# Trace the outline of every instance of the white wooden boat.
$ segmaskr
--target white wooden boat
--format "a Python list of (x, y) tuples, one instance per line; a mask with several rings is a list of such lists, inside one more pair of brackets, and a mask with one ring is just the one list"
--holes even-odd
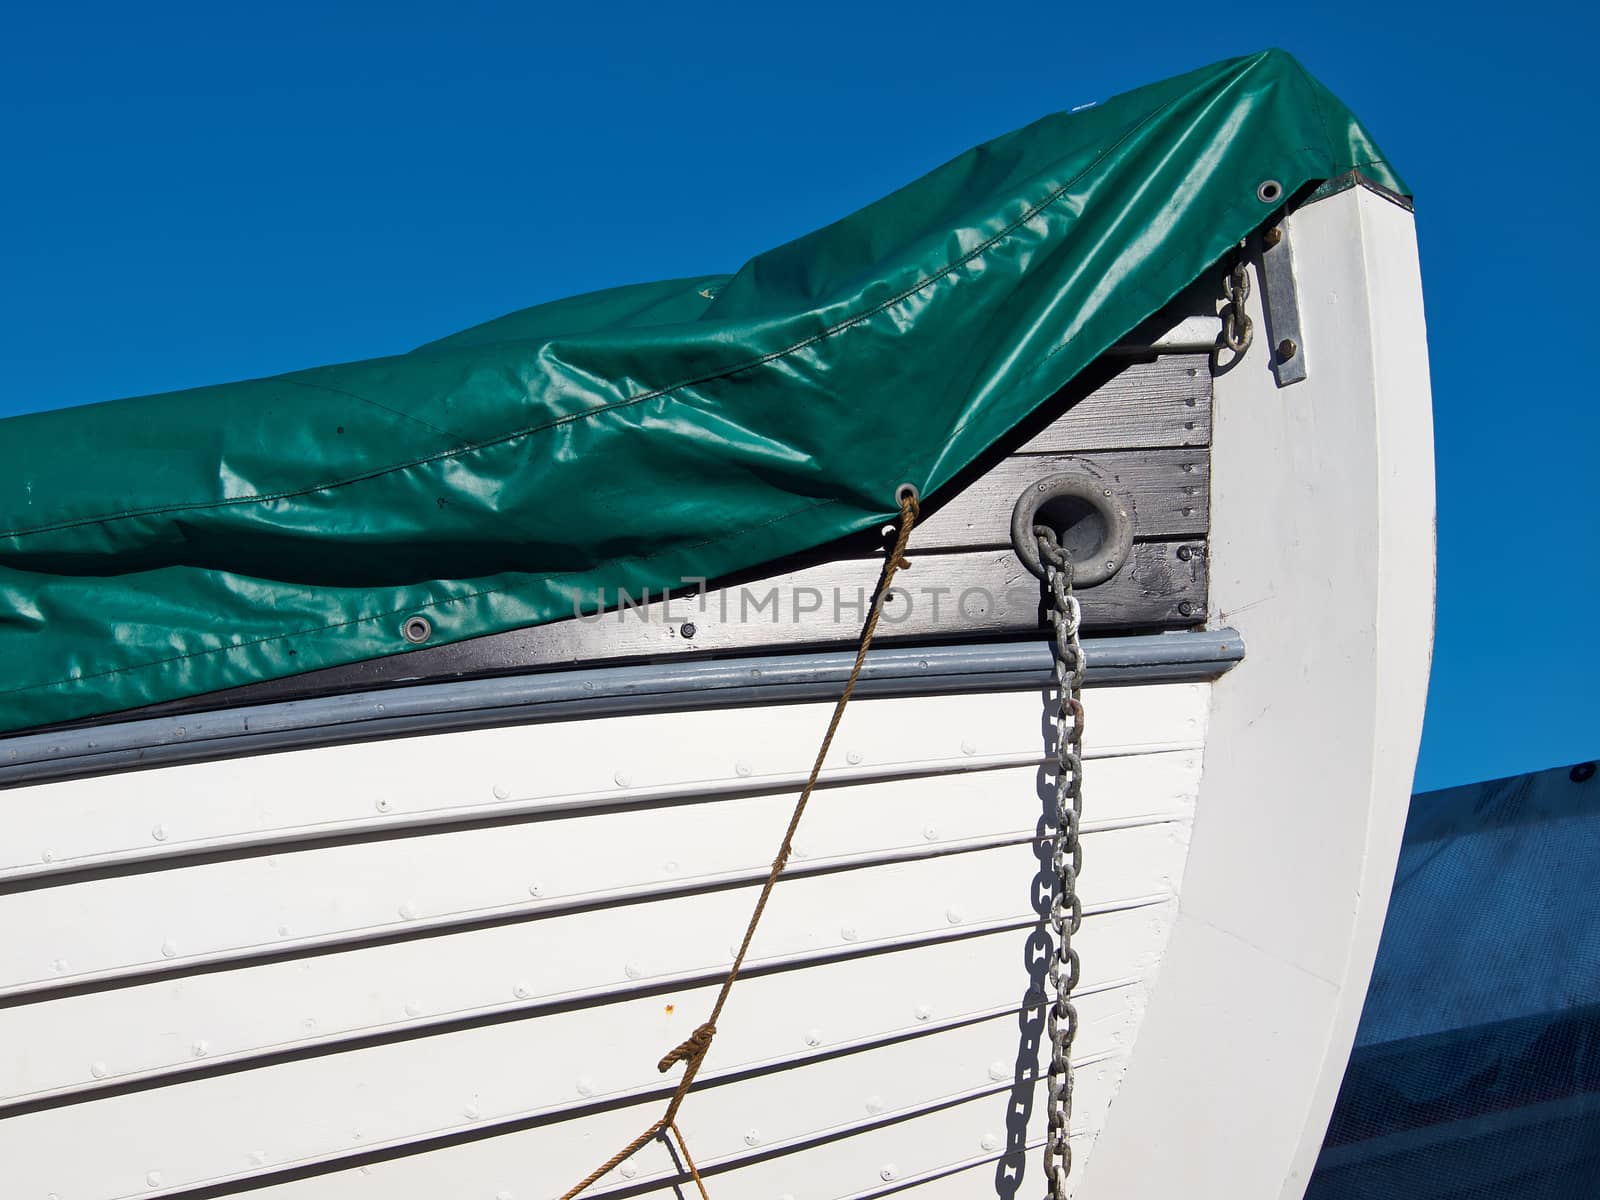
[[(1008, 530), (1016, 497), (1061, 473), (1107, 481), (1134, 519), (1129, 564), (1082, 595), (1089, 667), (1072, 1183), (1081, 1197), (1298, 1196), (1316, 1154), (1354, 1035), (1398, 851), (1423, 709), (1433, 614), (1432, 448), (1421, 294), (1411, 212), (1395, 195), (1353, 175), (1272, 214), (1246, 252), (1254, 339), (1240, 357), (1217, 351), (1226, 274), (1220, 263), (931, 498), (912, 537), (905, 607), (881, 632), (682, 1121), (715, 1197), (1039, 1196), (1043, 1100), (1049, 654), (1036, 582), (1018, 567)], [(845, 674), (882, 551), (857, 539), (782, 559), (645, 612), (558, 621), (0, 739), (0, 1174), (17, 1200), (538, 1198), (558, 1195), (654, 1119), (674, 1082), (655, 1062), (701, 1022), (731, 958)], [(666, 1197), (693, 1188), (670, 1147), (657, 1139), (598, 1181), (589, 1196)], [(738, 619), (739, 603), (772, 590), (778, 607)], [(1262, 258), (1292, 254), (1292, 273), (1272, 277)], [(1295, 319), (1294, 365), (1278, 350)]]

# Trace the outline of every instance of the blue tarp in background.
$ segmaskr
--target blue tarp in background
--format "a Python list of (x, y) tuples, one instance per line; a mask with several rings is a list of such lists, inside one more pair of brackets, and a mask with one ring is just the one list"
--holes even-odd
[(1414, 796), (1398, 865), (1395, 884), (1356, 1043), (1306, 1200), (1593, 1200), (1600, 1197), (1600, 781), (1594, 763)]

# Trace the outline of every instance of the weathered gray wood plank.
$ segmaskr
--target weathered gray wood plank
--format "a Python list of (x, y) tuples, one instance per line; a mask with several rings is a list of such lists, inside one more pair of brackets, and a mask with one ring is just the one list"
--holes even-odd
[(1015, 455), (1000, 462), (930, 513), (917, 527), (914, 543), (925, 549), (964, 547), (1004, 547), (1010, 545), (1010, 518), (1018, 497), (1030, 484), (1087, 462), (1107, 473), (1133, 500), (1135, 538), (1204, 537), (1209, 523), (1209, 452), (1204, 448), (1104, 452), (1074, 456), (1058, 454)]
[(1020, 452), (1069, 452), (1129, 448), (1208, 446), (1211, 438), (1211, 405), (1212, 383), (1207, 356), (1200, 354), (1165, 355), (1152, 361), (1132, 361), (1019, 448)]
[[(475, 670), (527, 664), (556, 665), (588, 660), (809, 645), (849, 644), (857, 640), (881, 561), (850, 558), (724, 588), (477, 640), (471, 652)], [(912, 570), (900, 574), (877, 633), (880, 640), (969, 639), (1000, 634), (1043, 630), (1039, 582), (1019, 565), (1012, 551), (912, 552)], [(1201, 542), (1175, 540), (1137, 544), (1132, 566), (1103, 585), (1080, 592), (1085, 628), (1185, 627), (1204, 619), (1207, 579)], [(384, 661), (419, 675), (451, 674), (455, 647), (443, 646)]]

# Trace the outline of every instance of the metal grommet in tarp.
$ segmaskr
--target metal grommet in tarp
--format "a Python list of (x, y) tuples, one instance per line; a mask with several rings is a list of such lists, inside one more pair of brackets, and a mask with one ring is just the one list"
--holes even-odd
[(1259, 200), (1264, 203), (1270, 204), (1275, 203), (1283, 197), (1283, 186), (1277, 179), (1266, 179), (1259, 184), (1256, 193)]
[(1109, 580), (1128, 562), (1132, 552), (1133, 526), (1131, 503), (1109, 478), (1086, 462), (1069, 473), (1057, 474), (1029, 485), (1014, 506), (1011, 525), (1012, 544), (1022, 564), (1037, 577), (1045, 576), (1034, 527), (1041, 524), (1052, 528), (1072, 564), (1074, 587), (1091, 587)]
[(903, 508), (908, 500), (914, 504), (920, 504), (920, 491), (913, 483), (903, 482), (896, 489), (894, 496), (896, 508)]
[(433, 629), (431, 622), (425, 617), (416, 615), (409, 618), (403, 623), (401, 631), (402, 635), (407, 642), (414, 644), (421, 644), (426, 642), (431, 636)]

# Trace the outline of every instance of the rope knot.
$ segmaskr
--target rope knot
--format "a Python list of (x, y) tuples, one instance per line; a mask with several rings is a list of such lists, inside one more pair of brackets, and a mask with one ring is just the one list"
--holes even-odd
[[(902, 484), (902, 492), (897, 498), (900, 504), (900, 515), (903, 525), (903, 529), (908, 530), (920, 515), (920, 504), (915, 489)], [(904, 554), (905, 538), (901, 538), (891, 561), (895, 570), (910, 570), (912, 565)]]
[(717, 1027), (708, 1022), (698, 1026), (691, 1035), (667, 1053), (658, 1063), (658, 1071), (664, 1073), (680, 1061), (693, 1063), (703, 1057), (709, 1049)]

